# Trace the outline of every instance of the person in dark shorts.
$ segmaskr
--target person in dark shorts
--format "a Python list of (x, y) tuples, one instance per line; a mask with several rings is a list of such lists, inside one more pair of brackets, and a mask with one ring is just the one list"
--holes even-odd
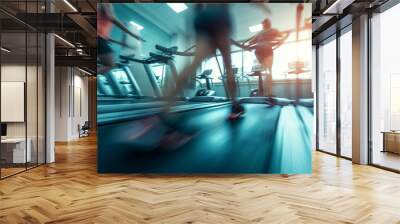
[(105, 54), (112, 53), (113, 51), (110, 46), (108, 42), (108, 41), (101, 37), (98, 37), (98, 49), (97, 47), (98, 53), (99, 55), (103, 55)]
[(230, 117), (235, 117), (244, 112), (244, 108), (238, 102), (236, 98), (236, 84), (232, 69), (230, 41), (230, 35), (232, 30), (231, 17), (229, 11), (228, 4), (200, 3), (195, 5), (194, 27), (196, 34), (196, 45), (194, 58), (192, 62), (181, 71), (176, 82), (176, 86), (168, 95), (168, 102), (165, 111), (169, 111), (171, 106), (175, 103), (175, 98), (183, 89), (185, 84), (191, 75), (195, 73), (196, 69), (199, 67), (203, 60), (211, 56), (215, 55), (217, 49), (220, 51), (227, 74), (227, 84), (228, 96), (232, 101), (232, 111)]
[(249, 48), (255, 49), (255, 54), (257, 59), (267, 73), (264, 85), (266, 90), (266, 96), (272, 96), (272, 77), (273, 55), (273, 51), (280, 46), (289, 35), (289, 32), (281, 32), (276, 29), (272, 28), (271, 23), (269, 19), (265, 19), (262, 23), (263, 29), (262, 31), (251, 38), (247, 41)]

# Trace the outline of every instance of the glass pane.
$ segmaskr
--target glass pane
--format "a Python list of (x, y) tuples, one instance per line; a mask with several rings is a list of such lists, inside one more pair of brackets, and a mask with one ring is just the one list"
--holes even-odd
[(352, 32), (350, 31), (340, 36), (340, 66), (341, 70), (340, 87), (340, 109), (341, 131), (341, 155), (351, 158), (352, 156)]
[[(300, 32), (298, 43), (296, 41), (296, 37), (295, 33), (290, 34), (286, 43), (282, 45), (274, 51), (274, 62), (272, 71), (273, 79), (294, 79), (297, 77), (301, 79), (311, 79), (311, 48), (310, 50), (311, 44), (311, 32), (307, 31)], [(296, 65), (303, 65), (302, 72), (296, 74), (292, 71), (296, 71)]]
[(123, 70), (119, 69), (115, 69), (117, 70), (113, 70), (113, 74), (120, 85), (121, 84), (125, 84), (129, 82), (129, 80), (126, 74)]
[(231, 54), (232, 66), (233, 68), (239, 70), (237, 71), (241, 71), (242, 69), (242, 51), (237, 51), (239, 52), (235, 52)]
[(398, 56), (400, 49), (400, 45), (398, 41), (400, 37), (400, 33), (392, 27), (397, 27), (400, 20), (400, 5), (397, 5), (382, 13), (375, 15), (372, 19), (372, 74), (372, 78), (371, 82), (372, 88), (372, 100), (371, 104), (372, 112), (372, 145), (373, 150), (372, 159), (372, 163), (393, 169), (400, 170), (400, 113), (399, 109), (400, 81), (400, 70)]
[(318, 87), (319, 123), (318, 144), (319, 149), (332, 153), (336, 153), (336, 41), (332, 39), (332, 41), (320, 46), (318, 50), (318, 63), (319, 67), (318, 76)]
[(158, 84), (161, 87), (163, 84), (163, 82), (165, 70), (165, 65), (160, 64), (156, 64), (156, 65), (151, 66), (151, 68), (154, 74)]
[(45, 49), (45, 35), (40, 33), (38, 37), (38, 75), (37, 79), (38, 85), (38, 141), (38, 164), (42, 164), (45, 163), (45, 68), (44, 70), (45, 64), (45, 56), (46, 58)]
[(1, 66), (1, 119), (2, 125), (1, 154), (1, 169), (2, 177), (8, 176), (25, 170), (26, 161), (31, 161), (31, 140), (26, 141), (26, 133), (25, 104), (26, 78), (26, 32), (17, 33), (11, 32), (1, 33), (1, 47), (8, 50), (1, 50), (2, 57)]
[(33, 167), (37, 165), (38, 155), (38, 143), (37, 139), (38, 125), (38, 118), (37, 120), (38, 112), (38, 89), (37, 85), (38, 81), (38, 66), (37, 68), (38, 60), (38, 48), (37, 50), (38, 42), (38, 37), (36, 32), (28, 32), (27, 35), (27, 51), (28, 55), (26, 89), (27, 89), (26, 100), (27, 108), (26, 106), (27, 116), (27, 138), (31, 153), (27, 155), (29, 156), (27, 166), (28, 168)]
[[(254, 66), (255, 67), (259, 67), (261, 66), (256, 57), (254, 53), (255, 52), (244, 51), (243, 54), (243, 72), (246, 74), (251, 73)], [(248, 78), (251, 80), (257, 81), (259, 79), (255, 76), (249, 76)]]
[(212, 70), (212, 72), (210, 76), (211, 77), (213, 82), (217, 83), (218, 82), (222, 82), (221, 79), (221, 70), (224, 74), (224, 68), (223, 61), (221, 56), (216, 56), (218, 57), (212, 57), (206, 60), (203, 64), (202, 71), (210, 69)]

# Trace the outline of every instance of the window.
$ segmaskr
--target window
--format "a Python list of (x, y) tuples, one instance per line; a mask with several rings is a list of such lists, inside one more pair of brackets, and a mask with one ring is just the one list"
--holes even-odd
[(299, 73), (297, 78), (304, 79), (311, 79), (311, 50), (311, 39), (309, 31), (305, 32), (306, 31), (299, 33), (299, 42), (296, 42), (296, 33), (291, 33), (285, 43), (278, 48), (274, 52), (274, 62), (272, 71), (273, 75), (273, 79), (295, 79), (297, 76), (296, 74), (290, 74), (290, 71), (296, 71), (296, 64), (304, 65), (303, 69), (304, 73)]
[[(4, 178), (25, 170), (33, 168), (46, 162), (46, 150), (45, 146), (46, 134), (45, 130), (46, 126), (45, 87), (46, 75), (45, 77), (46, 39), (45, 34), (31, 27), (26, 26), (16, 21), (6, 13), (0, 12), (1, 19), (5, 21), (9, 21), (12, 26), (2, 26), (0, 29), (0, 43), (1, 47), (0, 54), (0, 88), (1, 92), (0, 103), (0, 111), (2, 115), (0, 121), (2, 129), (1, 131), (2, 141), (4, 137), (11, 142), (4, 144), (0, 144), (0, 179)], [(35, 16), (43, 12), (40, 6), (45, 5), (43, 0), (38, 0), (33, 2), (27, 3), (27, 1), (8, 1), (1, 1), (1, 7), (10, 6), (17, 11), (19, 16), (25, 17), (25, 13), (31, 13)], [(10, 110), (10, 106), (15, 106), (15, 110)]]
[(120, 69), (116, 69), (112, 71), (113, 76), (114, 76), (119, 84), (128, 84), (130, 83), (126, 73), (122, 70)]
[[(305, 32), (301, 32), (299, 37), (300, 41), (298, 44), (295, 40), (296, 36), (293, 32), (289, 37), (286, 43), (282, 45), (274, 51), (274, 62), (272, 71), (273, 79), (294, 79), (297, 77), (301, 79), (311, 79), (311, 73), (311, 42), (310, 31)], [(231, 52), (232, 65), (234, 68), (238, 68), (238, 74), (244, 73), (245, 75), (252, 72), (252, 67), (259, 67), (260, 65), (255, 55), (254, 51), (236, 50)], [(203, 63), (202, 72), (206, 69), (213, 69), (212, 77), (215, 79), (212, 81), (220, 80), (221, 74), (215, 57), (211, 57)], [(303, 72), (298, 74), (289, 74), (289, 71), (295, 70), (297, 64), (304, 65)], [(221, 70), (224, 71), (224, 67), (222, 57), (218, 56), (218, 60)], [(250, 80), (256, 81), (258, 77), (249, 77)], [(295, 62), (300, 61), (300, 64)]]
[(319, 109), (318, 138), (318, 149), (332, 153), (336, 153), (336, 40), (334, 36), (330, 41), (326, 43), (319, 46), (318, 51), (318, 62), (319, 67), (318, 72), (318, 103)]
[(157, 64), (152, 66), (151, 67), (151, 68), (159, 86), (162, 86), (164, 82), (165, 69), (165, 65), (161, 64)]
[(340, 151), (341, 149), (341, 155), (350, 158), (352, 157), (352, 34), (351, 30), (341, 35), (340, 40), (340, 122), (341, 120), (340, 131), (341, 136), (340, 140), (341, 144)]
[(397, 132), (400, 128), (400, 110), (399, 105), (400, 85), (400, 70), (398, 56), (400, 49), (400, 45), (398, 41), (400, 38), (400, 34), (397, 29), (392, 28), (397, 27), (400, 20), (400, 3), (387, 10), (379, 14), (374, 14), (371, 20), (371, 30), (372, 52), (371, 57), (372, 63), (371, 81), (371, 116), (372, 150), (372, 163), (378, 165), (397, 170), (400, 170), (400, 157), (399, 144), (400, 134)]
[(237, 68), (239, 74), (240, 73), (241, 73), (243, 65), (242, 61), (243, 55), (242, 51), (238, 51), (236, 52), (232, 52), (231, 57), (232, 62), (232, 66), (233, 68)]
[[(202, 71), (209, 69), (212, 69), (211, 77), (213, 78), (212, 81), (215, 82), (222, 82), (221, 79), (221, 75), (222, 77), (221, 71), (224, 72), (224, 70), (223, 61), (221, 56), (216, 56), (218, 57), (212, 57), (206, 60), (203, 64)], [(217, 60), (218, 58), (218, 62)]]
[[(243, 71), (246, 75), (247, 74), (251, 72), (253, 67), (258, 66), (260, 66), (260, 64), (257, 59), (254, 53), (255, 52), (244, 51), (243, 54)], [(248, 77), (255, 80), (259, 79), (256, 77)]]

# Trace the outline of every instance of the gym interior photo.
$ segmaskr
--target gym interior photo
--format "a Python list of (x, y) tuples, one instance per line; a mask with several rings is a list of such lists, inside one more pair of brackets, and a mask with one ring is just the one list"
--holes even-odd
[[(210, 9), (198, 9), (196, 4), (185, 4), (185, 8), (179, 9), (168, 3), (131, 3), (109, 4), (99, 4), (97, 29), (102, 30), (107, 27), (106, 18), (114, 17), (132, 31), (132, 36), (117, 27), (111, 29), (107, 37), (99, 36), (98, 51), (99, 62), (98, 69), (97, 115), (98, 127), (98, 172), (169, 173), (276, 173), (295, 174), (311, 172), (311, 148), (314, 105), (311, 75), (311, 3), (279, 3), (261, 4), (247, 3), (211, 4)], [(235, 98), (244, 108), (244, 113), (237, 118), (229, 118), (235, 99), (229, 92), (230, 75), (236, 87)], [(230, 31), (227, 35), (228, 42), (219, 47), (216, 39), (224, 39), (216, 30), (224, 30), (224, 24), (229, 23)], [(115, 65), (112, 69), (105, 69), (108, 57), (112, 57)], [(204, 48), (210, 48), (210, 53), (203, 57), (199, 56)], [(231, 63), (227, 64), (223, 54), (226, 50)], [(227, 16), (227, 23), (222, 16), (225, 9)], [(183, 74), (186, 70), (192, 66), (191, 72)], [(227, 65), (231, 67), (232, 74), (228, 73)], [(202, 38), (211, 45), (202, 44)], [(271, 46), (261, 47), (267, 43)]]
[(400, 51), (400, 4), (398, 0), (277, 0), (247, 2), (225, 0), (214, 3), (202, 1), (62, 0), (0, 0), (0, 117), (1, 133), (0, 156), (0, 223), (367, 223), (400, 223), (400, 105), (396, 96), (400, 94), (400, 72), (396, 53)]

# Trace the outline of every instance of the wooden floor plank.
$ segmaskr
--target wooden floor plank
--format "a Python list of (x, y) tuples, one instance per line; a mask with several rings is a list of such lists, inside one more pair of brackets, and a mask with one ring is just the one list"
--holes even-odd
[(355, 165), (348, 161), (318, 152), (313, 152), (313, 175), (296, 175), (287, 177), (278, 175), (228, 175), (198, 176), (194, 175), (174, 176), (112, 174), (96, 174), (96, 140), (94, 136), (65, 144), (56, 144), (56, 163), (40, 167), (0, 181), (0, 223), (400, 223), (400, 175), (368, 166)]

